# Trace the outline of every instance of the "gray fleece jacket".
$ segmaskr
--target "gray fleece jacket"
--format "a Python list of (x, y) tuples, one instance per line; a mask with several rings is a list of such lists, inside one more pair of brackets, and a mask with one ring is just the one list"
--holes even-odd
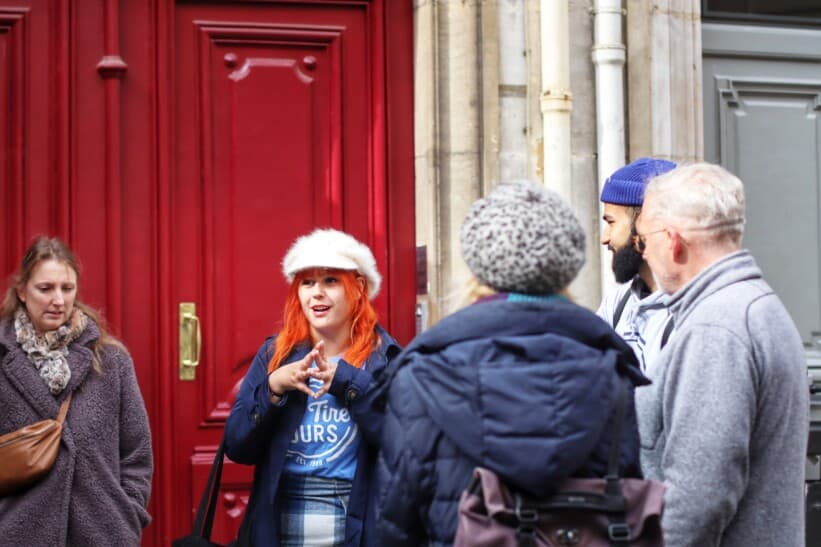
[(142, 528), (150, 521), (146, 508), (151, 488), (152, 454), (148, 420), (131, 358), (126, 352), (108, 346), (102, 352), (102, 375), (93, 370), (90, 346), (100, 335), (96, 326), (90, 318), (87, 328), (69, 347), (68, 361), (72, 374), (68, 387), (57, 397), (53, 396), (26, 355), (17, 344), (13, 326), (8, 322), (0, 322), (0, 435), (37, 421), (56, 417), (61, 402), (70, 391), (73, 395), (63, 431), (59, 454), (51, 471), (43, 480), (22, 493), (0, 498), (0, 545), (111, 547), (139, 546)]
[(804, 471), (809, 419), (808, 390), (803, 347), (797, 329), (778, 297), (763, 279), (761, 271), (748, 251), (736, 251), (713, 264), (672, 295), (669, 306), (677, 328), (657, 360), (652, 385), (635, 391), (642, 448), (642, 468), (648, 478), (663, 480), (667, 487), (663, 525), (666, 547), (699, 546), (768, 546), (791, 547), (804, 545)]

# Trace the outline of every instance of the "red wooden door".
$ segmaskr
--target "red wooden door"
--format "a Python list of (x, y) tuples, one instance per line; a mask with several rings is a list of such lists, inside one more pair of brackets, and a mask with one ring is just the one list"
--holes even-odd
[[(65, 67), (64, 58), (56, 52), (65, 51), (66, 28), (60, 24), (64, 16), (59, 9), (49, 10), (47, 0), (31, 0), (11, 2), (0, 1), (0, 129), (0, 201), (2, 208), (0, 223), (4, 236), (3, 251), (0, 255), (0, 264), (3, 282), (19, 261), (23, 250), (32, 234), (66, 232), (69, 224), (67, 183), (68, 165), (66, 154), (68, 95), (58, 81), (53, 83), (53, 75)], [(34, 49), (31, 43), (42, 44)]]
[[(158, 0), (126, 2), (119, 0), (0, 0), (0, 226), (5, 238), (0, 263), (2, 277), (12, 271), (32, 236), (43, 232), (65, 237), (83, 262), (82, 298), (104, 313), (133, 356), (152, 426), (156, 466), (150, 510), (155, 520), (144, 534), (144, 545), (164, 545), (187, 532), (238, 381), (264, 337), (275, 331), (285, 287), (278, 262), (294, 237), (320, 225), (345, 229), (372, 246), (386, 284), (376, 303), (383, 322), (400, 341), (408, 342), (414, 331), (414, 263), (412, 109), (412, 2), (401, 0)], [(251, 469), (228, 463), (214, 533), (219, 540), (226, 540), (240, 523)], [(195, 303), (202, 337), (200, 362), (194, 379), (180, 380), (179, 303)], [(194, 331), (193, 320), (184, 322), (184, 340)]]
[[(169, 297), (161, 304), (167, 323), (163, 344), (172, 347), (168, 429), (163, 432), (173, 448), (166, 463), (169, 491), (174, 497), (170, 535), (183, 533), (202, 489), (237, 386), (264, 338), (276, 331), (286, 288), (279, 261), (295, 237), (321, 225), (345, 229), (373, 247), (381, 270), (389, 274), (392, 214), (407, 221), (407, 211), (391, 211), (387, 185), (385, 104), (385, 14), (382, 2), (220, 3), (184, 2), (173, 6), (169, 97), (170, 131), (167, 184), (162, 185), (161, 203), (169, 239)], [(252, 469), (227, 461), (214, 531), (218, 540), (228, 540), (238, 529), (247, 499)], [(199, 365), (180, 369), (179, 358), (195, 351), (182, 347), (195, 337), (196, 321), (202, 334)], [(377, 300), (378, 311), (389, 321), (392, 307), (408, 306), (393, 312), (410, 320), (413, 302), (388, 299)], [(197, 319), (180, 328), (178, 316), (180, 305), (196, 306)], [(394, 194), (409, 196), (408, 187)]]

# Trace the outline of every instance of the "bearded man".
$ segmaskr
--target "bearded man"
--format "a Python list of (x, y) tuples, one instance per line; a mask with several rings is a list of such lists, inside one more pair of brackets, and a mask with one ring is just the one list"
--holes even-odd
[(600, 240), (612, 253), (612, 267), (618, 287), (604, 298), (597, 312), (634, 350), (644, 371), (649, 375), (652, 371), (652, 363), (672, 332), (673, 324), (665, 306), (664, 292), (659, 291), (650, 269), (636, 248), (636, 220), (642, 208), (645, 186), (655, 176), (668, 172), (675, 168), (676, 164), (666, 160), (646, 157), (638, 159), (614, 172), (605, 182), (601, 196), (604, 207), (603, 219), (605, 223)]

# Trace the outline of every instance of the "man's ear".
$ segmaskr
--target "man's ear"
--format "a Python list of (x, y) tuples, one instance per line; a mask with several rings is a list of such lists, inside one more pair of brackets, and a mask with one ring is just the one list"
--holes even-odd
[(681, 265), (687, 261), (688, 251), (687, 247), (680, 233), (674, 230), (670, 230), (669, 235), (669, 246), (672, 256), (674, 262)]

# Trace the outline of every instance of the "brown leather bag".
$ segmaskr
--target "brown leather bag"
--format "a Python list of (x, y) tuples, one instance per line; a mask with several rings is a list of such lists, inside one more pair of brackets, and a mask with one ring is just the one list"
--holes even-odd
[(63, 425), (71, 400), (71, 393), (61, 405), (57, 418), (44, 420), (29, 425), (1, 436), (0, 443), (0, 497), (15, 494), (39, 481), (51, 470), (59, 451)]

